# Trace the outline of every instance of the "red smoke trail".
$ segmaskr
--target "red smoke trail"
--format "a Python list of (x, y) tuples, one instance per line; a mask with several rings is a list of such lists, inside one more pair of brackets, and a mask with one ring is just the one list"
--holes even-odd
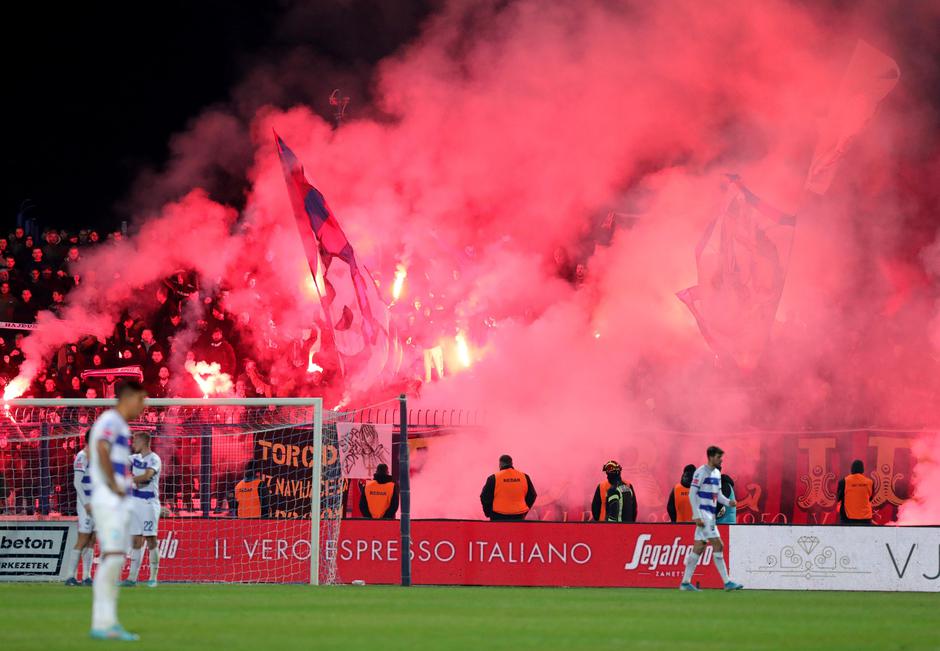
[[(911, 45), (891, 40), (875, 2), (853, 10), (805, 9), (790, 3), (548, 3), (529, 0), (499, 6), (448, 3), (412, 44), (382, 64), (375, 79), (377, 119), (353, 119), (337, 130), (304, 106), (262, 109), (251, 122), (257, 150), (242, 220), (198, 192), (168, 206), (131, 241), (90, 257), (86, 273), (103, 270), (73, 297), (63, 324), (42, 317), (47, 329), (31, 339), (31, 359), (83, 328), (103, 334), (149, 282), (180, 267), (195, 267), (207, 280), (232, 286), (227, 303), (281, 393), (296, 396), (308, 387), (309, 344), (296, 346), (318, 311), (269, 134), (276, 127), (312, 172), (362, 259), (380, 280), (382, 295), (389, 301), (398, 263), (408, 267), (402, 296), (393, 309), (407, 346), (404, 366), (423, 376), (423, 351), (441, 345), (453, 352), (462, 333), (474, 360), (471, 368), (422, 388), (421, 405), (486, 409), (489, 425), (486, 434), (451, 438), (432, 448), (414, 487), (416, 515), (478, 516), (477, 495), (498, 454), (509, 451), (545, 495), (589, 495), (603, 460), (632, 453), (638, 467), (671, 445), (629, 433), (647, 429), (810, 428), (937, 424), (934, 287), (898, 285), (898, 276), (881, 272), (913, 261), (933, 272), (931, 207), (940, 169), (935, 130), (909, 69)], [(718, 367), (675, 291), (696, 282), (694, 247), (720, 202), (720, 175), (737, 171), (759, 197), (789, 213), (796, 209), (819, 130), (859, 35), (898, 59), (905, 76), (866, 130), (858, 136), (827, 194), (802, 208), (786, 283), (765, 355), (749, 375)], [(663, 499), (656, 486), (639, 486), (641, 504)], [(212, 150), (195, 129), (188, 137), (201, 157)], [(934, 11), (910, 7), (910, 21), (929, 22)], [(143, 281), (120, 271), (140, 263)], [(928, 506), (928, 517), (940, 522), (940, 507)], [(604, 228), (604, 216), (613, 211), (613, 233)], [(450, 488), (445, 502), (436, 489), (444, 482)]]

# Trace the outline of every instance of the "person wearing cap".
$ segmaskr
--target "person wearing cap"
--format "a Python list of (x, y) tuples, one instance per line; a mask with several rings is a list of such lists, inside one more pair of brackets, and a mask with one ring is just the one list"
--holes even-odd
[(513, 461), (510, 456), (505, 454), (499, 457), (499, 471), (488, 477), (481, 493), (480, 497), (484, 515), (492, 521), (505, 520), (524, 520), (529, 510), (535, 502), (537, 494), (533, 484), (529, 476), (513, 467)]
[(371, 519), (394, 519), (399, 505), (399, 488), (389, 473), (387, 465), (383, 463), (377, 466), (373, 478), (365, 484), (360, 496), (359, 508), (363, 517)]
[(670, 492), (667, 504), (667, 512), (672, 523), (685, 523), (693, 521), (692, 510), (691, 504), (689, 498), (689, 494), (693, 476), (696, 470), (695, 465), (689, 464), (684, 467), (680, 482), (676, 484)]
[(595, 521), (606, 522), (635, 522), (637, 514), (637, 503), (634, 488), (628, 483), (624, 482), (621, 475), (622, 469), (621, 465), (615, 460), (610, 460), (601, 467), (606, 476), (605, 480), (598, 484), (592, 502), (592, 515)]

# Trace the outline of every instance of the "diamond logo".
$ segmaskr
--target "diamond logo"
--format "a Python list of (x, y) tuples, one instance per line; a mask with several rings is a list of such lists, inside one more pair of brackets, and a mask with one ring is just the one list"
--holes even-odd
[(797, 541), (799, 546), (804, 552), (804, 553), (809, 554), (816, 548), (819, 543), (819, 539), (815, 536), (800, 536)]

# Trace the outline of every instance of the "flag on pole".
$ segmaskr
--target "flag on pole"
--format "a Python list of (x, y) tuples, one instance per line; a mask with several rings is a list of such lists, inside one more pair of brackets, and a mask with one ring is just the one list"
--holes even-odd
[(696, 249), (698, 284), (677, 293), (678, 297), (691, 311), (705, 340), (719, 357), (732, 360), (742, 369), (752, 369), (758, 362), (769, 337), (786, 276), (786, 270), (796, 218), (777, 209), (765, 202), (747, 188), (736, 175), (729, 175), (729, 183), (719, 216), (709, 224)]
[(365, 366), (383, 368), (388, 356), (388, 317), (386, 307), (379, 297), (374, 281), (367, 271), (358, 263), (352, 246), (319, 190), (307, 182), (302, 164), (279, 136), (275, 133), (276, 144), (285, 178), (297, 228), (328, 325), (338, 353), (347, 359), (360, 358)]
[(900, 71), (894, 60), (865, 42), (859, 39), (830, 110), (820, 132), (805, 185), (807, 190), (819, 195), (825, 194), (832, 182), (842, 160), (850, 148), (856, 136), (863, 130), (873, 117), (880, 103), (896, 85), (900, 77)]

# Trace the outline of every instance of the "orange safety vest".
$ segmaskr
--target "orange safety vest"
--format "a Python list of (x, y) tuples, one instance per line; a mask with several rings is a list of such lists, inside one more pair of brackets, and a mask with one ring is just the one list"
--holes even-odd
[(260, 479), (255, 479), (250, 481), (242, 480), (235, 487), (235, 496), (237, 504), (237, 514), (238, 518), (261, 518), (261, 504), (259, 492)]
[(601, 500), (599, 522), (606, 522), (606, 510), (607, 494), (611, 486), (610, 481), (604, 480), (598, 485), (598, 489)]
[(692, 522), (693, 518), (691, 505), (689, 496), (690, 492), (690, 488), (685, 487), (680, 482), (674, 488), (674, 502), (676, 513), (676, 523), (688, 522)]
[(871, 501), (873, 490), (873, 480), (861, 474), (851, 474), (845, 477), (844, 504), (844, 511), (847, 518), (854, 520), (870, 520), (873, 516)]
[(513, 468), (508, 468), (495, 473), (495, 485), (493, 505), (493, 512), (503, 515), (514, 515), (527, 512), (529, 508), (525, 501), (525, 497), (528, 490), (528, 484), (525, 474)]
[(366, 497), (369, 513), (372, 518), (382, 518), (388, 509), (392, 501), (395, 484), (390, 481), (383, 484), (371, 479), (366, 484), (364, 489)]

